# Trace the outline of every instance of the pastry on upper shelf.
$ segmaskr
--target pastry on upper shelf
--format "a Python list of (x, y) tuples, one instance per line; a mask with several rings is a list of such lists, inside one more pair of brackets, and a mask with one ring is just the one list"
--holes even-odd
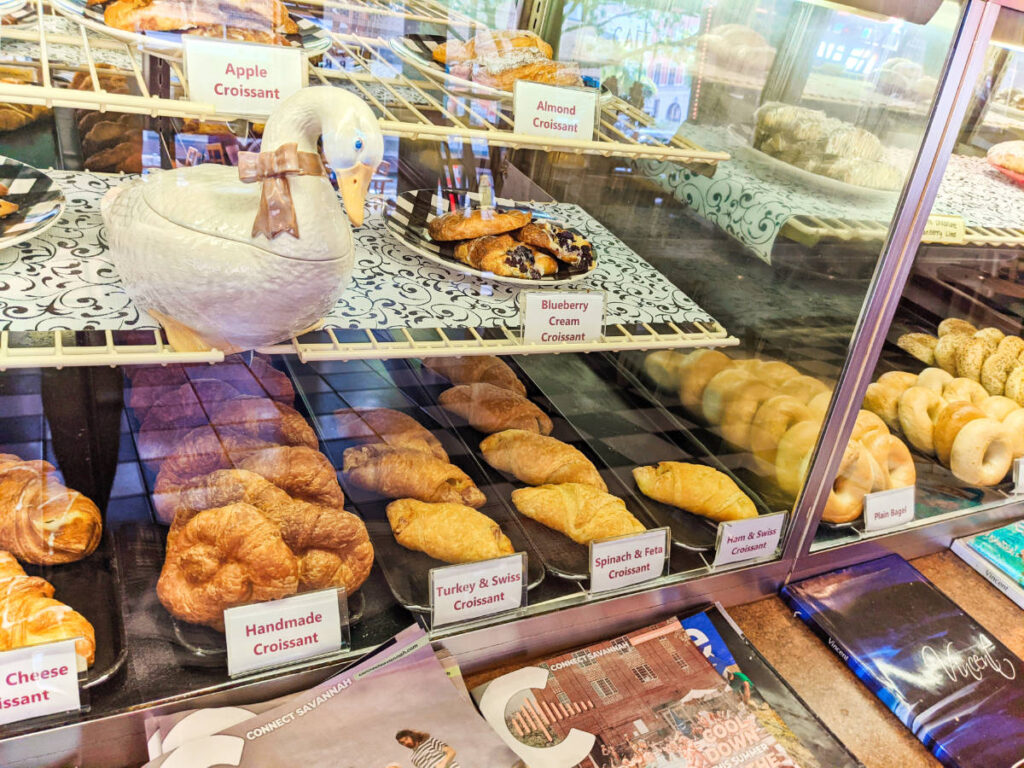
[(462, 417), (477, 430), (489, 434), (509, 429), (525, 429), (547, 435), (552, 431), (553, 425), (549, 417), (527, 398), (515, 392), (487, 383), (476, 383), (456, 386), (441, 393), (437, 402), (445, 409)]
[(492, 467), (511, 474), (524, 483), (532, 485), (567, 483), (582, 483), (607, 492), (607, 487), (595, 466), (577, 449), (555, 438), (524, 430), (510, 429), (489, 436), (481, 442), (480, 449), (484, 458)]
[(0, 547), (13, 553), (19, 560), (35, 564), (52, 565), (78, 561), (91, 554), (98, 546), (102, 531), (102, 518), (99, 510), (91, 500), (59, 483), (53, 464), (40, 460), (23, 461), (17, 455), (0, 453)]
[[(283, 35), (296, 34), (299, 29), (280, 0), (219, 0), (215, 2), (208, 0), (191, 1), (181, 0), (115, 0), (104, 7), (104, 22), (114, 28), (137, 32), (158, 31), (181, 31), (182, 33), (274, 44), (289, 44)], [(90, 5), (101, 5), (104, 0), (89, 0)]]
[(986, 156), (989, 163), (1016, 173), (1024, 173), (1024, 140), (1012, 140), (998, 143), (989, 148)]
[(530, 246), (515, 240), (508, 234), (484, 236), (471, 241), (460, 243), (456, 246), (454, 255), (457, 260), (476, 269), (496, 275), (526, 279), (536, 279), (557, 273), (558, 265), (554, 258)]
[(541, 56), (550, 59), (553, 52), (552, 47), (533, 32), (526, 30), (483, 30), (466, 42), (450, 40), (436, 47), (432, 53), (433, 59), (439, 63), (450, 65), (468, 61), (481, 55), (490, 55), (503, 53), (518, 48), (534, 48)]
[(431, 219), (427, 226), (430, 237), (436, 241), (445, 241), (468, 240), (487, 235), (501, 234), (522, 228), (532, 220), (532, 212), (515, 209), (496, 208), (478, 208), (467, 211), (463, 209), (455, 210)]
[(718, 68), (728, 73), (751, 76), (766, 75), (775, 57), (776, 49), (768, 44), (765, 38), (749, 26), (731, 23), (719, 25), (692, 39), (695, 53), (700, 66), (706, 65)]
[(516, 80), (522, 80), (560, 86), (582, 86), (583, 82), (579, 66), (576, 62), (553, 61), (538, 55), (534, 49), (516, 49), (505, 53), (488, 55), (474, 59), (470, 71), (473, 82), (489, 87), (512, 92)]
[(756, 517), (758, 513), (753, 501), (728, 476), (716, 469), (703, 465), (670, 461), (664, 461), (655, 466), (643, 466), (633, 469), (633, 476), (641, 492), (653, 499), (717, 521), (730, 521)]
[(576, 233), (549, 222), (536, 221), (527, 225), (515, 233), (515, 237), (523, 243), (548, 251), (558, 259), (572, 266), (581, 266), (589, 271), (596, 266), (593, 250), (591, 243)]
[(448, 462), (449, 458), (440, 442), (435, 436), (412, 417), (402, 412), (386, 408), (349, 408), (334, 411), (337, 437), (349, 439), (366, 438), (395, 447), (417, 450), (430, 454), (442, 461)]
[(464, 504), (476, 508), (486, 503), (486, 498), (470, 477), (458, 467), (420, 451), (393, 447), (382, 444), (349, 447), (343, 454), (343, 469), (348, 479), (355, 485), (390, 498), (409, 497), (428, 502), (440, 502)]
[(428, 503), (413, 499), (399, 499), (389, 504), (386, 509), (387, 517), (396, 541), (405, 548), (421, 552), (448, 563), (468, 563), (500, 557), (515, 553), (512, 544), (496, 522), (471, 507), (453, 503)]
[(2, 196), (9, 193), (9, 189), (4, 185), (0, 183), (0, 218), (3, 218), (16, 212), (19, 208), (18, 204), (13, 203), (2, 199)]
[(453, 384), (488, 383), (517, 393), (525, 397), (526, 389), (510, 367), (498, 357), (489, 355), (471, 356), (439, 357), (424, 358), (421, 362), (423, 367), (446, 378)]
[(592, 541), (646, 531), (642, 523), (631, 514), (622, 499), (585, 484), (575, 483), (558, 484), (518, 489), (511, 493), (512, 501), (520, 513), (548, 527), (563, 533), (577, 543), (586, 545)]
[[(17, 130), (26, 126), (49, 114), (50, 109), (42, 105), (14, 104), (4, 103), (0, 105), (0, 132), (7, 132)], [(34, 84), (38, 81), (35, 69), (6, 65), (1, 65), (0, 70), (0, 83), (23, 84)], [(2, 211), (2, 201), (0, 201), (0, 216), (4, 215)]]

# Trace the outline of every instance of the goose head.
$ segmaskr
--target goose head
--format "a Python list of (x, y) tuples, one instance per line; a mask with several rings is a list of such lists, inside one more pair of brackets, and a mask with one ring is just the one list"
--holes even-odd
[(265, 151), (273, 151), (285, 143), (296, 142), (300, 151), (317, 152), (317, 140), (322, 138), (324, 155), (336, 176), (346, 213), (354, 226), (362, 226), (365, 200), (372, 175), (383, 160), (384, 144), (376, 117), (365, 102), (350, 92), (332, 86), (316, 86), (300, 90), (280, 104), (266, 124), (262, 145)]

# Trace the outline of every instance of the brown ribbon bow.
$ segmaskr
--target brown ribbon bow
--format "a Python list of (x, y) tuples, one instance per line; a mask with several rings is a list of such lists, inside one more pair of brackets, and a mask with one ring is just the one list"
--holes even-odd
[(295, 239), (300, 237), (288, 177), (292, 175), (322, 176), (326, 174), (318, 154), (298, 151), (297, 143), (287, 143), (273, 151), (261, 152), (238, 152), (238, 171), (240, 180), (244, 183), (263, 182), (259, 210), (251, 232), (252, 237), (261, 234), (272, 240), (282, 232), (289, 232)]

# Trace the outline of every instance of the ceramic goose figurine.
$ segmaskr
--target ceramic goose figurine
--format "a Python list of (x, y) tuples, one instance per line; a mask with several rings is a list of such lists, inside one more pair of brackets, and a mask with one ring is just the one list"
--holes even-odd
[(325, 157), (335, 172), (348, 218), (359, 227), (371, 175), (383, 159), (383, 139), (372, 111), (362, 100), (342, 89), (323, 86), (303, 89), (284, 101), (267, 122), (259, 156), (241, 157), (238, 168), (210, 164), (152, 173), (111, 190), (103, 199), (102, 208), (111, 256), (129, 296), (163, 325), (173, 346), (181, 351), (214, 347), (232, 352), (277, 343), (314, 326), (336, 303), (348, 283), (354, 260), (352, 231), (326, 175), (297, 175), (292, 172), (320, 174), (316, 141), (322, 136)]

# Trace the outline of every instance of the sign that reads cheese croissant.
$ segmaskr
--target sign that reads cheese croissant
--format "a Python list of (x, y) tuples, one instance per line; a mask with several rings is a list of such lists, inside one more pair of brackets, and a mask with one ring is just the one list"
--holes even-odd
[(433, 568), (429, 573), (431, 601), (431, 619), (433, 627), (466, 621), (518, 609), (524, 605), (526, 600), (527, 564), (525, 552), (477, 562)]
[(224, 613), (229, 675), (233, 676), (259, 669), (277, 666), (338, 651), (342, 647), (344, 638), (342, 618), (347, 622), (347, 606), (343, 589), (328, 589), (301, 594), (278, 600), (227, 609)]
[(191, 101), (212, 103), (219, 114), (261, 117), (269, 115), (280, 102), (306, 85), (305, 55), (296, 47), (229, 42), (185, 34), (184, 38), (185, 60)]
[(0, 653), (0, 725), (79, 709), (80, 703), (77, 656), (75, 649), (74, 639), (22, 648)]
[(589, 141), (593, 140), (595, 120), (597, 112), (597, 90), (584, 88), (556, 86), (522, 80), (516, 80), (514, 87), (514, 131), (519, 134)]

